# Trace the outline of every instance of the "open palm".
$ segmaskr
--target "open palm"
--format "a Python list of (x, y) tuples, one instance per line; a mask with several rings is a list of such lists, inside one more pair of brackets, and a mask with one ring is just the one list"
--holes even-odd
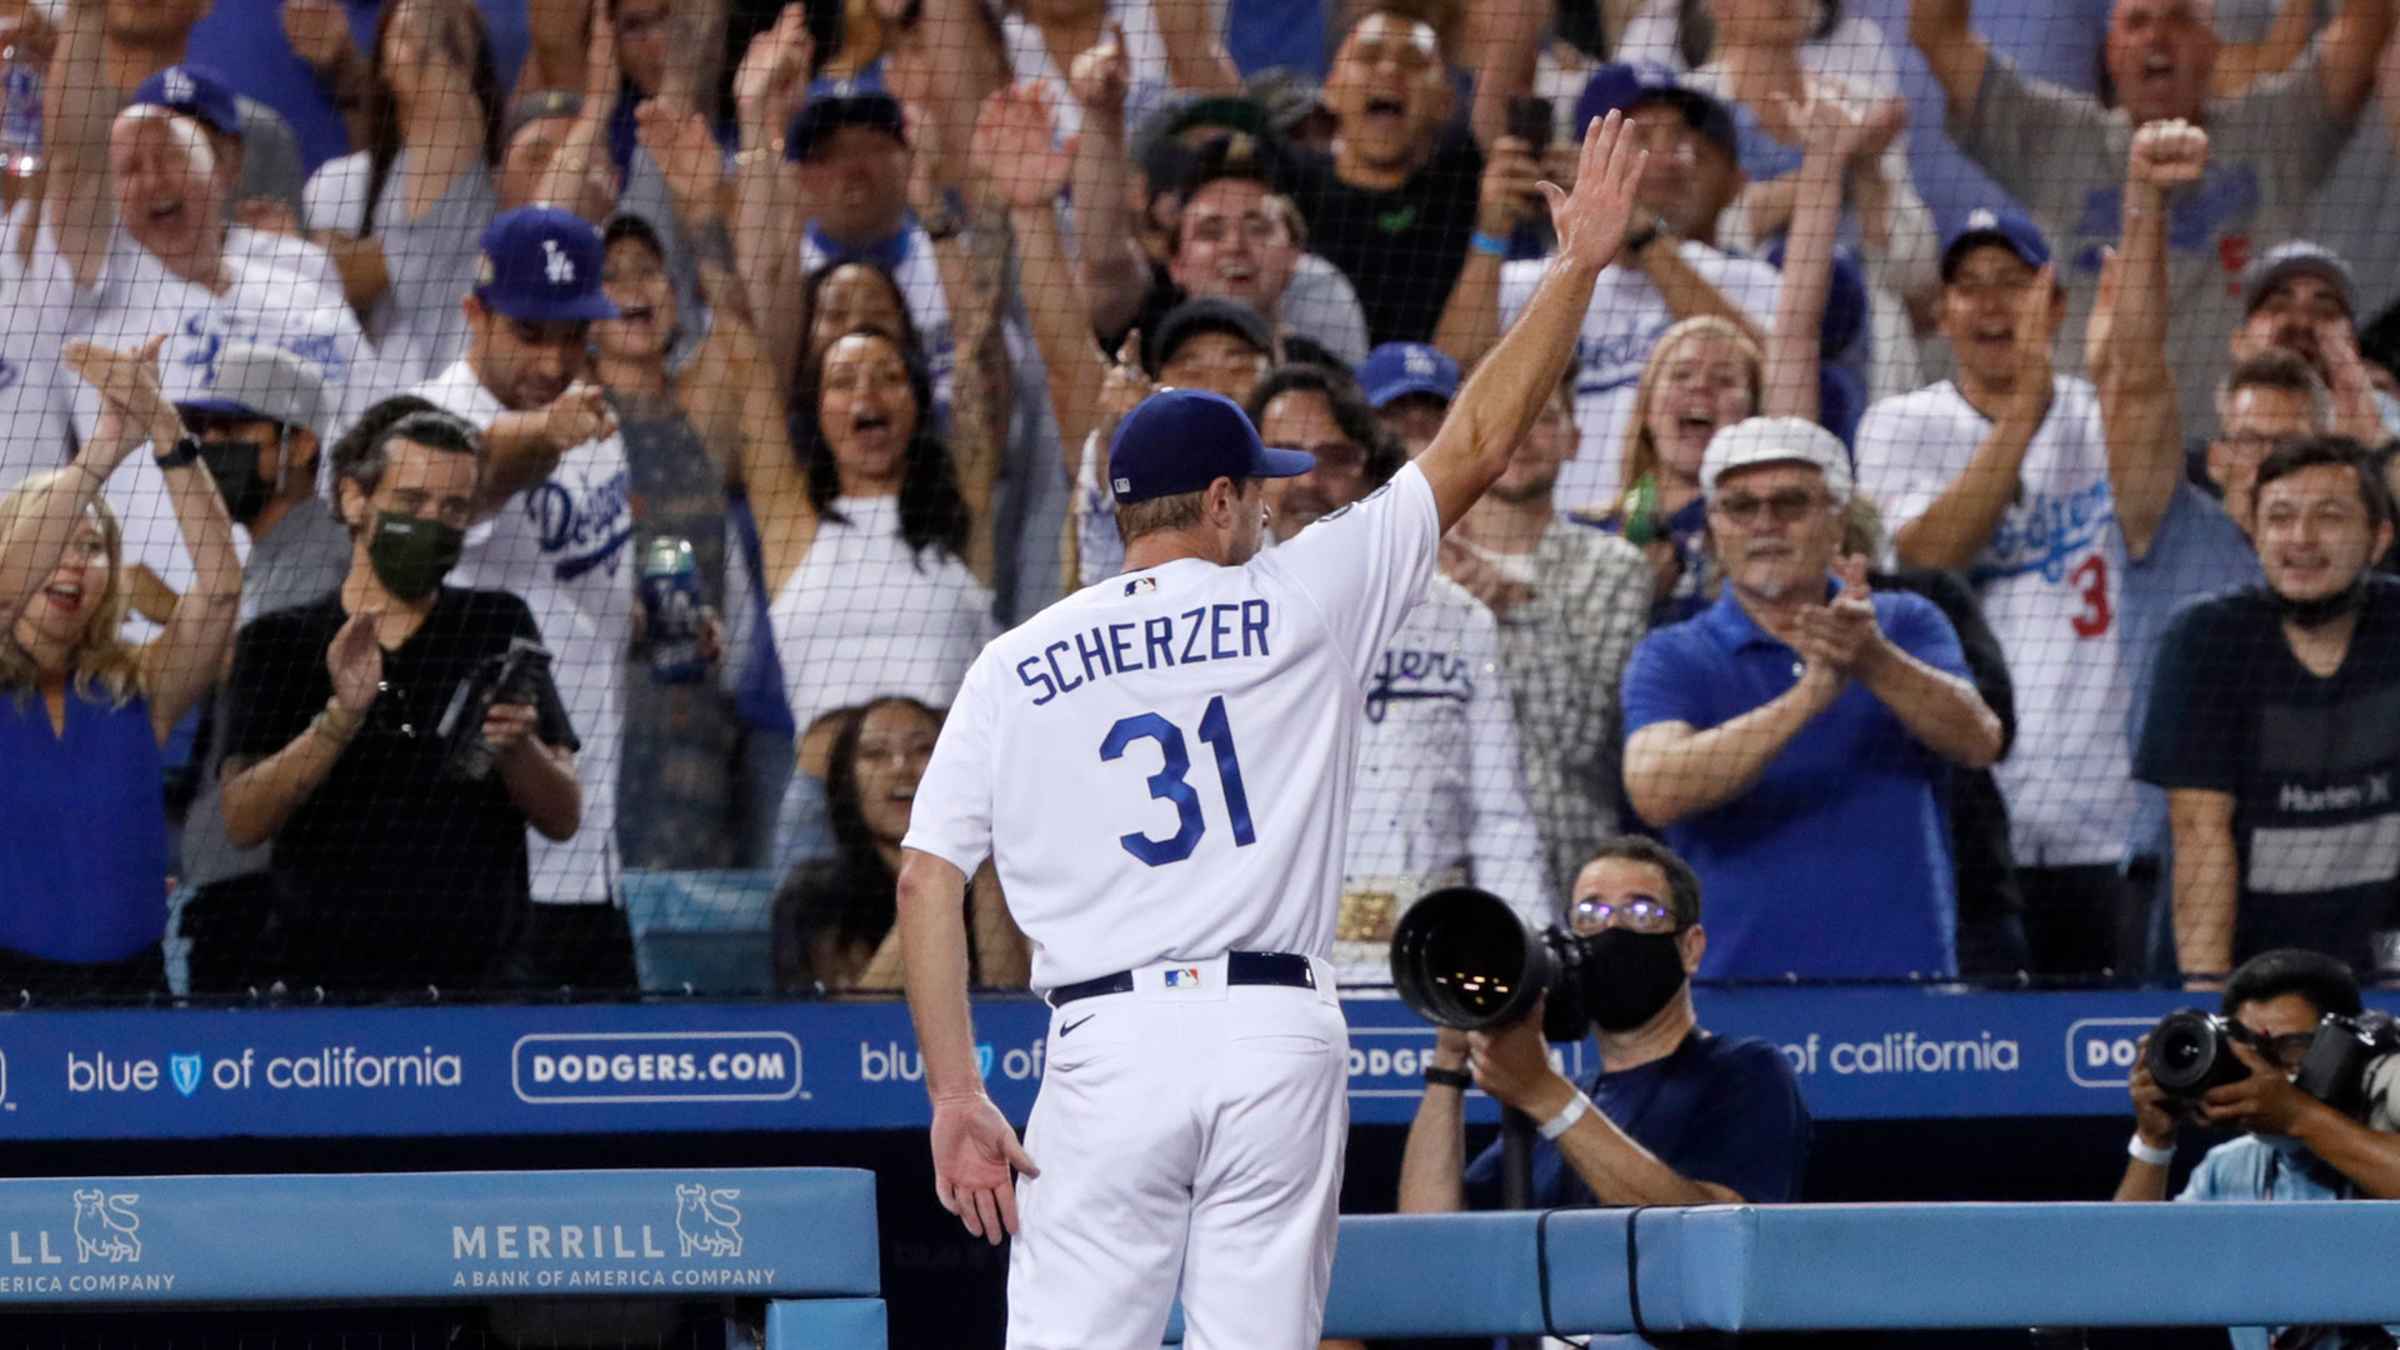
[(1053, 201), (1066, 186), (1071, 166), (1069, 154), (1055, 145), (1052, 117), (1047, 98), (1038, 86), (1019, 84), (994, 90), (981, 107), (972, 135), (971, 168), (986, 195), (1009, 208), (1029, 208)]
[(1602, 268), (1615, 259), (1622, 243), (1635, 206), (1635, 195), (1648, 152), (1636, 145), (1631, 126), (1617, 111), (1588, 126), (1578, 158), (1575, 186), (1572, 193), (1546, 181), (1539, 185), (1549, 205), (1561, 258)]

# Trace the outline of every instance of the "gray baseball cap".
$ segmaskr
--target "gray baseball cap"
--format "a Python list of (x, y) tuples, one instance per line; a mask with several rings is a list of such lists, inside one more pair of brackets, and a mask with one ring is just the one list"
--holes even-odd
[(178, 411), (216, 416), (263, 419), (294, 428), (318, 432), (325, 402), (324, 377), (315, 366), (285, 350), (261, 344), (237, 342), (224, 347), (212, 371), (203, 376), (195, 396), (176, 400)]

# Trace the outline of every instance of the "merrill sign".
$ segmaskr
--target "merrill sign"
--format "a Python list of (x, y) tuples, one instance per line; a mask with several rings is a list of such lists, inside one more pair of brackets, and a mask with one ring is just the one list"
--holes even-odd
[(452, 1224), (449, 1230), (453, 1288), (466, 1290), (735, 1289), (771, 1287), (776, 1269), (713, 1264), (740, 1258), (744, 1247), (739, 1189), (695, 1183), (675, 1185), (671, 1231), (664, 1220), (664, 1205), (658, 1222)]
[(171, 1272), (112, 1269), (140, 1265), (144, 1256), (137, 1193), (108, 1193), (95, 1187), (71, 1191), (65, 1228), (7, 1229), (5, 1244), (7, 1272), (0, 1274), (0, 1297), (13, 1294), (42, 1295), (96, 1295), (172, 1293), (178, 1276)]

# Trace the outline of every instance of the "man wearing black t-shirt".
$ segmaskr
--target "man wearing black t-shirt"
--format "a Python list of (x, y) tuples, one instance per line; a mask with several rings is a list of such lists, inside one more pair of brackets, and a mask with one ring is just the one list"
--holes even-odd
[(2376, 934), (2394, 926), (2395, 881), (2400, 879), (2400, 581), (2370, 570), (2394, 540), (2394, 503), (2369, 451), (2344, 437), (2315, 437), (2275, 450), (2257, 468), (2250, 525), (2267, 584), (2195, 604), (2176, 620), (2161, 649), (2136, 762), (2136, 777), (2166, 790), (2173, 843), (2173, 931), (2180, 968), (2191, 977), (2219, 976), (2260, 951), (2294, 946), (2338, 957), (2365, 975), (2376, 972)]
[(481, 778), (463, 775), (436, 729), (463, 681), (519, 638), (538, 644), (541, 636), (524, 601), (506, 592), (458, 590), (440, 584), (457, 557), (480, 488), (485, 456), (475, 429), (447, 412), (420, 412), (386, 422), (368, 413), (371, 434), (345, 438), (334, 453), (338, 510), (353, 539), (349, 571), (340, 588), (309, 604), (260, 618), (241, 630), (229, 682), (222, 812), (237, 847), (273, 841), (271, 871), (287, 981), (345, 992), (482, 988), (522, 919), (528, 902), (526, 828), (563, 841), (581, 822), (574, 735), (553, 691), (533, 704), (496, 702), (482, 721), (492, 766)]
[(1722, 1040), (1699, 1028), (1688, 982), (1705, 949), (1698, 876), (1678, 855), (1652, 840), (1628, 836), (1606, 841), (1576, 879), (1568, 926), (1587, 943), (1584, 996), (1593, 1023), (1600, 1067), (1580, 1085), (1551, 1068), (1538, 1014), (1491, 1033), (1442, 1030), (1426, 1073), (1427, 1089), (1404, 1149), (1398, 1209), (1407, 1214), (1498, 1208), (1501, 1202), (1499, 1144), (1464, 1166), (1463, 1096), (1470, 1083), (1534, 1120), (1543, 1136), (1532, 1151), (1532, 1207), (1786, 1203), (1798, 1198), (1812, 1127), (1790, 1063), (1776, 1047), (1758, 1039)]
[(1353, 28), (1336, 56), (1324, 96), (1340, 123), (1331, 155), (1303, 157), (1294, 170), (1293, 197), (1307, 221), (1310, 249), (1349, 276), (1364, 309), (1371, 343), (1430, 340), (1465, 256), (1476, 222), (1483, 155), (1466, 129), (1450, 122), (1455, 97), (1431, 25), (1390, 11), (1368, 11)]

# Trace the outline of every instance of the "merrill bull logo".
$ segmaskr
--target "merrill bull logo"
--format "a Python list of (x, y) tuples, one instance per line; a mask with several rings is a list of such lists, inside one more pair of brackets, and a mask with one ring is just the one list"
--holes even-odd
[(139, 1262), (142, 1248), (137, 1234), (141, 1223), (133, 1208), (140, 1197), (133, 1193), (109, 1195), (98, 1189), (80, 1189), (73, 1192), (74, 1210), (73, 1227), (79, 1264), (101, 1259), (111, 1263)]
[(730, 1202), (742, 1194), (738, 1188), (709, 1188), (699, 1184), (679, 1185), (675, 1188), (677, 1200), (676, 1220), (680, 1257), (689, 1258), (697, 1251), (718, 1258), (740, 1257), (742, 1251), (741, 1214)]

